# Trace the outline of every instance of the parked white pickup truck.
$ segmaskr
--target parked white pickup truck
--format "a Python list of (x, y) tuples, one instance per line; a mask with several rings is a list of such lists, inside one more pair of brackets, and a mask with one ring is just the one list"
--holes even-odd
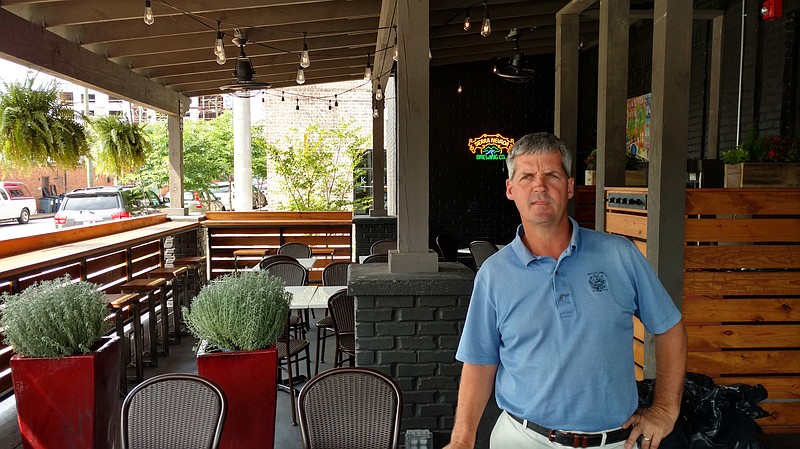
[(36, 199), (32, 196), (27, 188), (23, 183), (17, 182), (0, 182), (0, 221), (15, 219), (21, 224), (26, 224), (29, 220), (31, 215), (35, 215), (37, 211)]

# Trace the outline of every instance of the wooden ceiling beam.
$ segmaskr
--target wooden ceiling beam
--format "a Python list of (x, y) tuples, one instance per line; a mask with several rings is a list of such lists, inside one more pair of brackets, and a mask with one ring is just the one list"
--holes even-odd
[(6, 58), (24, 65), (33, 66), (55, 76), (66, 79), (156, 110), (168, 114), (177, 114), (179, 110), (179, 103), (189, 101), (178, 93), (152, 81), (61, 38), (34, 24), (0, 8), (0, 21), (3, 25), (0, 29), (0, 53)]

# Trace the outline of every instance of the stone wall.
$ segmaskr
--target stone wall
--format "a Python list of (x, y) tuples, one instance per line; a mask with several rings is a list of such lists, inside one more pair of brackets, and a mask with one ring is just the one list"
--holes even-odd
[(348, 284), (349, 294), (356, 296), (356, 366), (375, 368), (391, 376), (401, 388), (404, 401), (402, 429), (428, 429), (434, 433), (434, 447), (443, 447), (448, 441), (453, 424), (461, 363), (454, 360), (472, 289), (474, 273), (462, 265), (454, 263), (442, 263), (438, 273), (389, 274), (386, 264), (353, 265), (350, 270)]

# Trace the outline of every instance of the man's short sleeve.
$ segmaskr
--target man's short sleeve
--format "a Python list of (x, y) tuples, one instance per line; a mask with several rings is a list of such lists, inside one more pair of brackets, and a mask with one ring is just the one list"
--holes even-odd
[(491, 296), (491, 292), (485, 281), (487, 272), (479, 273), (476, 277), (465, 324), (456, 356), (457, 360), (466, 363), (482, 365), (499, 365), (499, 354), (500, 339), (497, 325), (497, 313), (494, 300)]

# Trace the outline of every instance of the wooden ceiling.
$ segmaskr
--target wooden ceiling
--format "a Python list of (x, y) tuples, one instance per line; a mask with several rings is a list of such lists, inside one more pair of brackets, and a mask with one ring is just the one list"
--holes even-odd
[[(395, 44), (392, 28), (380, 29), (382, 1), (375, 0), (150, 0), (156, 21), (148, 27), (143, 20), (145, 0), (1, 0), (0, 18), (17, 16), (35, 26), (17, 28), (28, 34), (54, 33), (64, 45), (79, 46), (99, 56), (101, 63), (80, 70), (101, 72), (109, 62), (187, 97), (220, 93), (219, 86), (233, 82), (232, 73), (238, 50), (231, 40), (236, 29), (245, 31), (250, 42), (245, 48), (256, 72), (255, 78), (276, 87), (294, 86), (304, 31), (312, 65), (305, 70), (306, 84), (362, 79), (368, 57), (373, 65), (378, 54)], [(518, 43), (526, 55), (553, 52), (555, 43), (555, 14), (568, 0), (489, 0), (486, 5), (491, 17), (492, 33), (487, 37), (480, 36), (480, 27), (484, 14), (484, 4), (471, 0), (430, 0), (430, 46), (433, 66), (510, 57), (513, 44), (505, 39), (510, 29), (519, 28), (522, 33)], [(0, 43), (0, 56), (35, 66), (45, 56), (36, 54), (36, 35), (19, 37), (30, 43), (30, 58)], [(218, 20), (225, 35), (226, 65), (217, 65), (213, 51)], [(596, 39), (598, 23), (588, 18), (580, 30), (590, 39)], [(471, 31), (464, 31), (463, 23), (467, 10), (471, 17)], [(382, 0), (385, 5), (393, 5), (395, 0)]]

